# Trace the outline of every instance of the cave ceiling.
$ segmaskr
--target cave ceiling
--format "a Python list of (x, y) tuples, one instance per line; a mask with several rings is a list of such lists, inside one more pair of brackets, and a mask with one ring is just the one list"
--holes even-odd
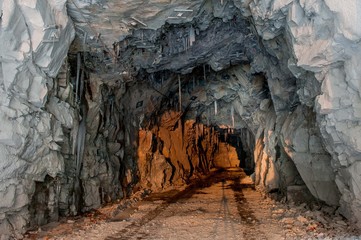
[(110, 53), (114, 58), (118, 58), (123, 69), (129, 71), (129, 68), (144, 69), (148, 72), (155, 72), (165, 70), (181, 73), (190, 73), (194, 67), (204, 64), (209, 64), (213, 70), (218, 71), (240, 62), (251, 62), (253, 57), (260, 51), (260, 44), (254, 30), (248, 20), (240, 14), (240, 9), (236, 7), (233, 1), (138, 1), (134, 2), (126, 1), (100, 1), (89, 4), (80, 1), (72, 0), (69, 4), (68, 10), (77, 26), (78, 35), (89, 47), (97, 46)]
[[(68, 2), (68, 10), (76, 25), (78, 40), (83, 43), (82, 49), (94, 55), (94, 48), (98, 53), (109, 52), (108, 59), (104, 58), (99, 62), (92, 63), (87, 68), (99, 70), (99, 65), (105, 63), (116, 69), (107, 70), (107, 79), (109, 72), (121, 76), (121, 81), (127, 82), (131, 89), (124, 98), (132, 104), (126, 106), (143, 120), (142, 113), (153, 115), (177, 107), (179, 99), (179, 83), (182, 90), (182, 109), (186, 110), (189, 118), (198, 119), (205, 123), (228, 127), (242, 128), (247, 126), (247, 119), (250, 119), (250, 114), (262, 100), (270, 101), (268, 85), (265, 79), (267, 69), (258, 65), (257, 61), (269, 62), (273, 65), (280, 65), (277, 59), (265, 50), (252, 23), (252, 19), (246, 16), (237, 2), (212, 0), (199, 1), (95, 1), (87, 4), (81, 1), (73, 0)], [(289, 99), (287, 93), (295, 90), (291, 87), (275, 100), (281, 102), (280, 108), (288, 105)], [(234, 100), (242, 98), (253, 99), (237, 106), (233, 106)], [(233, 119), (234, 111), (247, 113), (242, 119)], [(271, 70), (286, 78), (292, 74), (279, 70)], [(241, 90), (253, 92), (245, 97), (238, 94)]]
[(110, 46), (115, 42), (120, 41), (130, 34), (132, 29), (146, 28), (155, 30), (160, 28), (167, 21), (176, 22), (180, 20), (171, 18), (180, 14), (174, 10), (181, 9), (187, 9), (192, 11), (185, 14), (186, 18), (180, 18), (182, 22), (191, 22), (202, 4), (203, 0), (197, 0), (193, 1), (187, 0), (161, 0), (147, 1), (107, 0), (109, 1), (99, 0), (84, 1), (78, 0), (71, 0), (68, 4), (68, 10), (73, 20), (77, 24), (78, 33), (83, 34), (87, 32), (89, 37), (96, 38), (99, 33), (106, 46)]

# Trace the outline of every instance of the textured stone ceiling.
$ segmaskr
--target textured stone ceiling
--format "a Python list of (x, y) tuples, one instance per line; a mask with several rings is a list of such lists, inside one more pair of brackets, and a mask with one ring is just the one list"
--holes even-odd
[[(87, 31), (89, 36), (96, 37), (96, 34), (101, 34), (103, 41), (107, 46), (111, 46), (113, 43), (121, 40), (128, 35), (131, 29), (146, 28), (155, 30), (161, 27), (166, 22), (177, 22), (177, 20), (168, 17), (175, 17), (180, 13), (173, 10), (177, 9), (190, 9), (194, 12), (184, 13), (185, 19), (182, 18), (182, 22), (188, 22), (192, 20), (194, 15), (199, 9), (203, 1), (199, 0), (150, 0), (146, 1), (138, 0), (139, 1), (123, 0), (118, 1), (116, 0), (94, 0), (90, 1), (74, 0), (68, 1), (69, 8), (69, 12), (78, 27)], [(132, 18), (137, 19), (146, 24), (145, 26)]]

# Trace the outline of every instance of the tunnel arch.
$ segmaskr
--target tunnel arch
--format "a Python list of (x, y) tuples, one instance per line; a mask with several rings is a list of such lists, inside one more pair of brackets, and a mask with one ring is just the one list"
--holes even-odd
[[(223, 5), (216, 1), (194, 1), (194, 13), (186, 20), (170, 18), (149, 25), (136, 18), (120, 25), (128, 32), (99, 29), (96, 33), (87, 18), (101, 16), (83, 14), (74, 3), (55, 5), (51, 2), (34, 1), (33, 8), (16, 3), (0, 20), (4, 30), (0, 32), (0, 37), (14, 47), (8, 49), (10, 58), (0, 62), (0, 89), (3, 94), (1, 140), (1, 159), (5, 159), (1, 179), (0, 197), (15, 196), (4, 208), (10, 214), (0, 220), (0, 227), (10, 225), (20, 229), (27, 224), (29, 210), (34, 215), (32, 201), (35, 193), (51, 187), (47, 176), (60, 178), (59, 214), (74, 215), (129, 196), (143, 187), (162, 189), (178, 181), (186, 183), (198, 174), (207, 174), (212, 166), (212, 160), (222, 139), (222, 134), (218, 128), (230, 129), (242, 143), (241, 158), (243, 165), (254, 168), (254, 181), (266, 192), (282, 189), (285, 195), (289, 188), (300, 186), (309, 190), (313, 197), (332, 206), (339, 206), (345, 217), (357, 219), (360, 211), (356, 206), (360, 194), (354, 191), (358, 177), (359, 139), (353, 134), (359, 131), (358, 116), (358, 89), (355, 85), (353, 67), (357, 62), (356, 51), (350, 51), (348, 45), (353, 39), (341, 42), (329, 30), (316, 35), (319, 30), (336, 28), (336, 21), (329, 21), (336, 15), (323, 0), (314, 2), (322, 11), (309, 14), (301, 21), (293, 14), (295, 8), (308, 14), (310, 9), (294, 0), (282, 6), (264, 7), (250, 2), (228, 1)], [(299, 35), (304, 27), (316, 36), (309, 41)], [(325, 41), (327, 48), (315, 49), (320, 40)], [(42, 33), (35, 42), (32, 34), (36, 32)], [(141, 143), (144, 151), (140, 162), (139, 150)], [(231, 136), (228, 142), (239, 148)], [(253, 140), (244, 140), (246, 132)], [(21, 38), (13, 37), (20, 32), (24, 33)], [(34, 19), (41, 21), (45, 27), (41, 27)], [(15, 27), (6, 24), (10, 22), (17, 22)], [(18, 219), (19, 224), (11, 223), (12, 219)], [(111, 38), (103, 37), (111, 32)]]

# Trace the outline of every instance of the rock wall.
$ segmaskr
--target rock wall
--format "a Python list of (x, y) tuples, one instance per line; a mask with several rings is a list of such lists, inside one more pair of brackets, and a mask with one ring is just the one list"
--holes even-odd
[[(301, 102), (313, 108), (316, 113), (317, 123), (316, 127), (320, 129), (320, 135), (316, 140), (318, 146), (319, 138), (332, 158), (324, 156), (317, 159), (318, 168), (329, 169), (325, 175), (325, 179), (320, 179), (320, 183), (327, 179), (333, 179), (332, 172), (336, 175), (336, 183), (341, 195), (340, 204), (342, 213), (349, 218), (361, 220), (361, 214), (359, 206), (361, 196), (357, 186), (359, 181), (358, 164), (360, 158), (359, 115), (360, 96), (358, 64), (360, 60), (359, 54), (360, 48), (358, 41), (360, 34), (359, 27), (361, 6), (359, 2), (353, 0), (342, 2), (330, 0), (324, 1), (300, 1), (302, 0), (272, 2), (259, 0), (250, 2), (248, 13), (254, 20), (258, 32), (264, 41), (276, 47), (277, 58), (284, 58), (287, 65), (297, 79), (297, 93)], [(279, 36), (284, 36), (290, 51), (288, 56), (280, 49), (282, 45), (276, 43)], [(330, 203), (336, 203), (338, 199), (333, 196), (327, 196), (331, 199)], [(296, 165), (301, 162), (295, 159)], [(317, 176), (322, 171), (318, 169)], [(309, 177), (304, 177), (305, 182)], [(303, 167), (299, 167), (301, 173)]]
[(134, 160), (123, 161), (125, 140), (122, 108), (119, 101), (124, 91), (124, 85), (115, 79), (101, 74), (91, 74), (88, 64), (86, 53), (81, 53), (75, 48), (68, 54), (75, 33), (72, 22), (68, 17), (65, 2), (59, 2), (36, 0), (32, 1), (0, 1), (2, 11), (0, 37), (3, 46), (0, 50), (1, 116), (2, 123), (0, 127), (0, 200), (0, 235), (6, 239), (10, 237), (20, 238), (27, 229), (34, 228), (52, 221), (57, 221), (60, 216), (75, 215), (131, 194), (134, 180)]
[(240, 165), (240, 161), (236, 148), (227, 143), (221, 142), (219, 145), (218, 150), (213, 158), (214, 166), (218, 168), (230, 168), (239, 167)]
[[(74, 30), (72, 24), (67, 15), (64, 1), (47, 1), (43, 0), (17, 1), (6, 0), (0, 2), (0, 7), (2, 14), (0, 21), (0, 40), (1, 44), (0, 53), (0, 117), (1, 121), (0, 130), (0, 233), (4, 236), (12, 235), (17, 237), (24, 232), (33, 212), (29, 211), (28, 206), (33, 200), (41, 204), (33, 195), (44, 188), (37, 183), (46, 181), (50, 189), (46, 197), (49, 209), (49, 218), (56, 219), (58, 214), (53, 210), (58, 206), (59, 185), (58, 178), (64, 171), (64, 157), (59, 146), (66, 141), (64, 129), (71, 131), (75, 118), (75, 110), (67, 103), (56, 98), (57, 84), (54, 79), (62, 66), (67, 55), (69, 46), (74, 36)], [(43, 222), (38, 217), (33, 221)]]
[[(81, 104), (84, 110), (82, 111), (84, 124), (83, 142), (82, 157), (79, 158), (79, 162), (80, 169), (74, 168), (78, 170), (78, 179), (75, 179), (75, 184), (78, 180), (81, 187), (77, 190), (75, 187), (75, 194), (79, 199), (79, 205), (78, 212), (86, 211), (100, 207), (102, 204), (111, 202), (124, 197), (130, 194), (133, 172), (132, 162), (128, 162), (124, 157), (125, 149), (125, 129), (123, 121), (124, 115), (120, 101), (124, 93), (124, 86), (121, 82), (106, 75), (90, 73), (88, 79), (85, 79), (86, 85), (84, 97)], [(79, 130), (78, 137), (81, 133)]]
[(139, 130), (138, 166), (140, 179), (139, 180), (142, 187), (154, 190), (159, 190), (163, 189), (171, 184), (183, 184), (198, 176), (207, 174), (212, 167), (216, 167), (214, 158), (218, 150), (218, 133), (210, 127), (197, 123), (193, 120), (182, 121), (180, 112), (169, 111), (163, 114), (158, 125), (151, 130)]

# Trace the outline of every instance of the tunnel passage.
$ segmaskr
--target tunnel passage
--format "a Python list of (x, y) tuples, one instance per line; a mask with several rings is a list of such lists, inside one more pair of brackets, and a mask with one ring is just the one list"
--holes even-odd
[(241, 129), (236, 129), (238, 130), (230, 129), (220, 129), (221, 134), (220, 135), (220, 141), (228, 145), (227, 148), (234, 148), (235, 150), (238, 162), (237, 166), (243, 169), (247, 175), (251, 175), (254, 171), (255, 165), (253, 153), (254, 151), (254, 134), (245, 128)]
[[(169, 21), (156, 28), (134, 26), (121, 38), (115, 37), (114, 45), (104, 46), (101, 35), (89, 36), (84, 29), (77, 29), (77, 37), (62, 67), (59, 62), (64, 58), (56, 48), (64, 50), (62, 41), (56, 42), (44, 38), (38, 54), (28, 56), (29, 65), (16, 61), (16, 76), (9, 86), (4, 119), (8, 119), (3, 130), (6, 135), (16, 136), (16, 140), (4, 139), (5, 144), (20, 146), (15, 155), (14, 168), (19, 169), (15, 178), (26, 171), (26, 181), (12, 181), (13, 175), (9, 174), (2, 194), (14, 194), (22, 204), (18, 205), (10, 201), (6, 207), (10, 213), (1, 224), (16, 216), (25, 216), (28, 211), (40, 216), (39, 225), (52, 218), (45, 209), (38, 213), (33, 211), (36, 206), (49, 200), (40, 200), (34, 195), (41, 195), (48, 199), (47, 189), (52, 187), (45, 174), (60, 178), (57, 210), (62, 216), (74, 215), (97, 208), (104, 204), (128, 197), (143, 188), (161, 190), (172, 184), (184, 184), (201, 175), (206, 175), (214, 165), (213, 160), (221, 143), (226, 143), (236, 149), (239, 165), (254, 175), (256, 184), (267, 191), (279, 191), (285, 194), (290, 189), (309, 189), (316, 198), (331, 205), (338, 205), (339, 197), (330, 155), (325, 147), (314, 106), (316, 96), (320, 94), (321, 85), (311, 73), (305, 70), (298, 72), (287, 35), (281, 33), (266, 41), (260, 37), (255, 19), (245, 15), (238, 3), (231, 1), (219, 7), (219, 1), (206, 0), (188, 21)], [(66, 30), (56, 26), (43, 36), (56, 35)], [(232, 130), (226, 141), (221, 142), (225, 135), (215, 128)], [(43, 55), (45, 63), (53, 55), (58, 57), (48, 61), (49, 68), (39, 66)], [(21, 28), (25, 32), (36, 24), (30, 22)], [(66, 23), (67, 38), (71, 40), (70, 23)], [(7, 129), (19, 131), (13, 134)], [(45, 94), (39, 98), (39, 91)]]
[[(214, 167), (241, 167), (249, 174), (255, 173), (256, 182), (269, 191), (277, 189), (285, 189), (290, 185), (304, 185), (295, 166), (276, 160), (281, 156), (274, 151), (277, 146), (283, 148), (282, 143), (275, 142), (273, 138), (278, 138), (274, 132), (275, 124), (272, 120), (280, 109), (284, 109), (288, 113), (292, 113), (297, 105), (290, 105), (296, 101), (288, 96), (293, 90), (291, 73), (279, 70), (290, 86), (287, 91), (271, 94), (274, 87), (268, 80), (278, 65), (278, 60), (264, 49), (253, 29), (252, 22), (234, 12), (229, 19), (214, 18), (207, 10), (192, 22), (185, 24), (166, 24), (159, 29), (134, 29), (131, 35), (114, 45), (116, 59), (90, 43), (87, 51), (75, 46), (73, 52), (69, 56), (69, 80), (73, 85), (72, 90), (77, 98), (72, 100), (75, 107), (82, 109), (81, 119), (85, 119), (86, 129), (83, 146), (83, 157), (77, 159), (80, 165), (74, 166), (70, 156), (65, 163), (69, 172), (76, 170), (77, 175), (68, 182), (64, 191), (72, 194), (72, 189), (79, 188), (81, 197), (75, 199), (76, 203), (69, 202), (66, 207), (73, 209), (72, 213), (90, 210), (108, 202), (131, 195), (136, 191), (143, 188), (159, 191), (175, 184), (184, 184), (201, 175), (207, 175)], [(288, 155), (284, 153), (283, 158), (289, 160)], [(229, 154), (232, 148), (233, 156)], [(265, 63), (260, 67), (259, 62)], [(282, 169), (287, 165), (287, 170)]]
[[(280, 143), (267, 142), (267, 136), (275, 130), (273, 125), (267, 126), (263, 125), (266, 118), (273, 119), (275, 113), (266, 76), (263, 72), (253, 74), (249, 63), (244, 63), (231, 66), (221, 71), (214, 71), (211, 66), (206, 64), (196, 67), (189, 73), (183, 74), (170, 71), (151, 72), (141, 71), (129, 87), (129, 91), (125, 92), (125, 99), (124, 110), (132, 113), (126, 116), (128, 122), (137, 122), (141, 127), (138, 136), (139, 146), (133, 148), (137, 151), (138, 167), (141, 185), (156, 190), (162, 189), (172, 184), (186, 183), (198, 175), (207, 174), (213, 168), (242, 167), (248, 175), (254, 174), (256, 183), (264, 186), (266, 191), (277, 191), (285, 195), (288, 185), (305, 185), (295, 166), (285, 153), (281, 156)], [(134, 131), (138, 131), (133, 126), (128, 127)]]

